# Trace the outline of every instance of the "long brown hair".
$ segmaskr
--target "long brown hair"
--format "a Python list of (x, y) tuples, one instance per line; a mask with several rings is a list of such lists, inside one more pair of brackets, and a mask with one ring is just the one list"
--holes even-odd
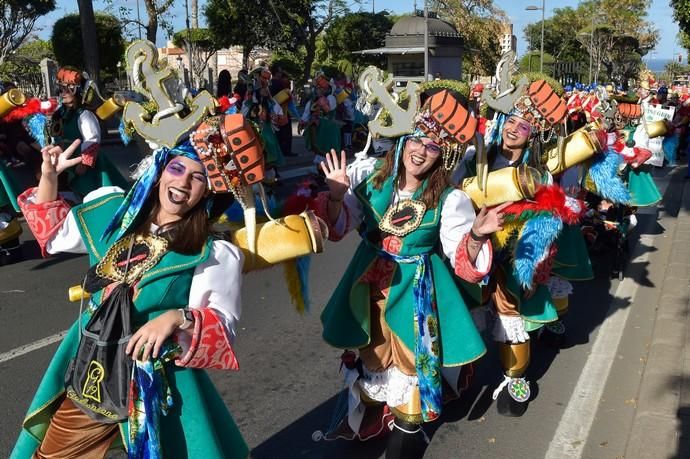
[[(209, 197), (204, 197), (179, 220), (165, 225), (159, 228), (159, 235), (168, 239), (168, 250), (187, 255), (194, 255), (200, 253), (210, 234), (210, 225), (208, 216), (206, 210), (206, 202)], [(158, 185), (151, 192), (151, 198), (150, 210), (141, 225), (139, 225), (137, 231), (146, 233), (153, 224), (160, 208), (160, 203), (158, 197)]]
[[(451, 186), (447, 172), (442, 165), (443, 159), (441, 154), (428, 172), (423, 180), (427, 180), (427, 185), (422, 194), (420, 200), (426, 205), (427, 209), (435, 209), (438, 205), (444, 191)], [(376, 189), (380, 190), (385, 180), (393, 174), (395, 158), (395, 144), (385, 157), (383, 165), (376, 171), (373, 180), (373, 184)], [(401, 156), (398, 168), (398, 177), (394, 177), (394, 186), (397, 186), (400, 177), (405, 173), (405, 169), (403, 161)]]

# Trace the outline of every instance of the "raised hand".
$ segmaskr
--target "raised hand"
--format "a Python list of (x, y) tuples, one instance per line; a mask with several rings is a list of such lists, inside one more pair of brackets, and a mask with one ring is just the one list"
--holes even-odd
[(501, 231), (504, 220), (504, 215), (502, 211), (507, 207), (513, 203), (511, 202), (507, 202), (488, 210), (484, 205), (479, 211), (472, 226), (472, 232), (477, 236), (481, 237), (488, 236), (497, 231)]
[(329, 153), (326, 154), (326, 161), (322, 161), (320, 165), (325, 175), (325, 181), (329, 188), (330, 195), (332, 199), (338, 201), (343, 199), (350, 186), (350, 180), (346, 172), (346, 152), (341, 150), (340, 161), (335, 150), (331, 149)]
[(70, 158), (78, 148), (81, 142), (78, 138), (67, 149), (63, 150), (60, 146), (53, 145), (49, 145), (43, 148), (41, 151), (43, 162), (41, 166), (42, 175), (47, 176), (57, 176), (65, 170), (82, 162), (82, 157), (80, 156), (74, 158)]

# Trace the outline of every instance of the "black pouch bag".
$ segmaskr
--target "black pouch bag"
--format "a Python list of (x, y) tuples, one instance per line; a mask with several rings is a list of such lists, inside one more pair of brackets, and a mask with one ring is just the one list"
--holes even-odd
[(77, 407), (94, 420), (105, 423), (116, 423), (128, 418), (128, 392), (133, 363), (131, 358), (124, 352), (132, 334), (130, 316), (132, 305), (131, 287), (126, 282), (116, 286), (90, 319), (82, 333), (76, 356), (69, 364), (65, 377), (66, 394)]

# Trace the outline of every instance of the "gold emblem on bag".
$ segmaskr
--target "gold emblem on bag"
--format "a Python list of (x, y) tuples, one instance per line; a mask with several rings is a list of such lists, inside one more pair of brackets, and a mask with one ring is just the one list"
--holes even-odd
[(98, 403), (101, 403), (101, 394), (100, 385), (105, 377), (105, 371), (103, 367), (99, 362), (92, 360), (89, 365), (89, 368), (87, 372), (87, 378), (84, 383), (82, 390), (82, 395), (87, 398), (91, 399)]
[(421, 223), (426, 210), (426, 205), (421, 201), (410, 199), (399, 201), (397, 204), (390, 206), (379, 223), (380, 230), (398, 237), (403, 237), (417, 229)]

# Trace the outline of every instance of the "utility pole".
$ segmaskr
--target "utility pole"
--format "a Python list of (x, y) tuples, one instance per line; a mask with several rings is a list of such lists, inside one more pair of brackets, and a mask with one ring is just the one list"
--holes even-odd
[(592, 85), (591, 84), (592, 82), (592, 67), (593, 63), (594, 43), (593, 41), (594, 37), (594, 24), (595, 16), (593, 13), (592, 18), (591, 26), (590, 41), (590, 52), (589, 67), (589, 71), (588, 84)]
[(429, 51), (428, 38), (428, 9), (427, 0), (424, 0), (424, 81), (429, 81), (429, 59), (428, 55)]
[(197, 29), (199, 28), (198, 21), (198, 0), (192, 0), (191, 3), (191, 22), (192, 28)]
[(139, 0), (136, 1), (137, 9), (137, 18), (138, 34), (140, 41), (142, 38), (142, 26), (141, 22), (140, 9)]
[(542, 0), (542, 4), (541, 8), (542, 12), (541, 35), (541, 46), (540, 67), (540, 72), (543, 73), (544, 50), (544, 36), (545, 14), (545, 0)]
[(190, 72), (190, 84), (191, 88), (194, 88), (194, 76), (193, 53), (193, 45), (191, 37), (190, 22), (190, 18), (188, 0), (185, 0), (186, 24), (187, 39), (188, 51), (188, 56)]

